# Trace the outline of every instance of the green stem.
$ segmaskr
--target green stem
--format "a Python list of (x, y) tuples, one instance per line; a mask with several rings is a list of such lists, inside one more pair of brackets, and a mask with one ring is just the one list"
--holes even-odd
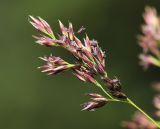
[(131, 100), (128, 98), (127, 99), (128, 103), (130, 104), (142, 113), (152, 122), (159, 128), (160, 128), (160, 125), (152, 118), (139, 107)]

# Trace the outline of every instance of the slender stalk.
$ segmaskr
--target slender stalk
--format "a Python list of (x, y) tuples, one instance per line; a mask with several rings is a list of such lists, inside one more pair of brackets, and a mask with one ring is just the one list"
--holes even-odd
[(130, 104), (142, 113), (152, 122), (159, 128), (160, 128), (160, 125), (152, 118), (145, 112), (139, 107), (131, 100), (128, 98), (127, 99), (128, 103)]

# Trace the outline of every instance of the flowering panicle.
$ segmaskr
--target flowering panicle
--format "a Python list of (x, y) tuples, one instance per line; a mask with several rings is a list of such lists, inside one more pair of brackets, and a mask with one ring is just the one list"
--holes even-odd
[(106, 98), (99, 94), (95, 93), (91, 93), (87, 94), (87, 95), (93, 98), (90, 99), (92, 100), (83, 104), (82, 105), (83, 109), (81, 110), (93, 111), (98, 108), (102, 107), (108, 102)]
[[(120, 102), (129, 104), (141, 112), (142, 113), (136, 113), (132, 121), (123, 123), (123, 126), (130, 129), (156, 129), (156, 127), (160, 127), (159, 123), (158, 123), (148, 115), (141, 109), (130, 99), (126, 96), (122, 90), (122, 86), (120, 80), (115, 77), (112, 79), (109, 77), (106, 71), (105, 58), (106, 57), (105, 53), (101, 48), (96, 40), (89, 38), (87, 34), (83, 40), (81, 40), (75, 35), (80, 33), (86, 29), (82, 26), (77, 32), (74, 31), (72, 23), (70, 21), (67, 28), (60, 20), (59, 23), (61, 33), (59, 34), (55, 33), (47, 22), (39, 17), (35, 17), (31, 16), (29, 21), (37, 30), (42, 33), (38, 36), (32, 36), (36, 39), (36, 43), (42, 45), (49, 47), (60, 47), (68, 51), (71, 55), (75, 57), (76, 61), (72, 64), (66, 61), (59, 57), (54, 56), (50, 55), (50, 56), (39, 57), (46, 63), (38, 68), (49, 75), (54, 75), (63, 72), (67, 70), (71, 70), (74, 75), (80, 80), (84, 82), (89, 82), (93, 84), (102, 91), (107, 97), (101, 95), (97, 93), (92, 93), (86, 94), (91, 97), (89, 101), (82, 104), (82, 110), (93, 111), (98, 108), (105, 106), (109, 102)], [(142, 28), (143, 32), (143, 35), (139, 37), (140, 46), (143, 48), (143, 54), (140, 55), (140, 57), (144, 66), (147, 67), (151, 64), (153, 64), (160, 67), (160, 50), (159, 52), (160, 46), (160, 21), (157, 15), (155, 10), (152, 8), (146, 8), (146, 13), (144, 14), (145, 24)], [(158, 95), (154, 100), (155, 107), (160, 111), (160, 98)], [(101, 80), (106, 86), (105, 88), (96, 80), (96, 76), (99, 76)]]
[(142, 27), (142, 29), (143, 35), (139, 36), (139, 44), (142, 48), (144, 53), (140, 54), (141, 64), (142, 66), (143, 64), (144, 68), (148, 68), (150, 65), (154, 65), (160, 67), (160, 18), (157, 14), (156, 10), (155, 9), (150, 7), (146, 7), (144, 15), (143, 15), (145, 23)]
[[(45, 65), (44, 65), (38, 68), (42, 69), (42, 72), (46, 72), (49, 74), (56, 74), (69, 69), (72, 70), (74, 75), (79, 79), (84, 82), (89, 82), (94, 84), (102, 88), (95, 78), (96, 75), (99, 75), (103, 81), (104, 81), (107, 86), (108, 92), (108, 96), (111, 98), (126, 99), (126, 95), (122, 92), (120, 81), (116, 78), (115, 79), (111, 79), (107, 76), (105, 63), (105, 53), (99, 46), (98, 42), (94, 39), (92, 40), (86, 35), (82, 42), (75, 34), (72, 23), (69, 23), (69, 27), (65, 27), (61, 21), (59, 21), (59, 25), (60, 27), (61, 33), (56, 36), (54, 35), (52, 30), (50, 26), (46, 21), (39, 17), (37, 18), (30, 16), (30, 22), (35, 28), (41, 32), (40, 36), (32, 36), (36, 39), (36, 43), (47, 46), (51, 47), (54, 46), (61, 47), (69, 51), (77, 60), (74, 64), (71, 64), (65, 61), (59, 57), (52, 56), (40, 58), (44, 61), (45, 61)], [(91, 96), (96, 98), (95, 99), (83, 105), (85, 111), (86, 110), (91, 110), (102, 106), (106, 104), (106, 99), (104, 99), (104, 97)], [(83, 27), (76, 33), (81, 33), (85, 28)]]

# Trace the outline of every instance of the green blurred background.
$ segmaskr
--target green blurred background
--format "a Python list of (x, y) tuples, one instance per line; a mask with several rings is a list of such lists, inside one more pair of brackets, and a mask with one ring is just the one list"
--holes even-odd
[(135, 110), (128, 105), (116, 103), (109, 104), (103, 108), (94, 112), (82, 112), (79, 105), (89, 99), (83, 94), (97, 90), (93, 85), (81, 82), (70, 74), (72, 72), (67, 72), (57, 76), (47, 76), (36, 69), (43, 63), (36, 57), (50, 54), (59, 55), (66, 59), (71, 60), (67, 53), (60, 49), (52, 48), (48, 48), (35, 44), (34, 39), (30, 36), (38, 34), (32, 26), (28, 22), (28, 15), (40, 16), (48, 21), (52, 26), (55, 32), (59, 32), (57, 19), (59, 19), (67, 25), (68, 20), (72, 22), (76, 31), (83, 25), (87, 30), (88, 35), (92, 38), (97, 39), (100, 43), (107, 56), (106, 61), (108, 74), (112, 77), (115, 75), (120, 78), (124, 89), (127, 93), (134, 101), (148, 112), (153, 112), (152, 99), (154, 92), (150, 87), (151, 82), (158, 79), (160, 70), (151, 67), (148, 71), (143, 71), (137, 62), (139, 61), (137, 57), (141, 50), (137, 44), (136, 36), (140, 33), (140, 25), (143, 23), (142, 14), (146, 5), (154, 6), (160, 11), (160, 0), (38, 0), (1, 0), (0, 3), (0, 45), (0, 60), (1, 58), (0, 67), (0, 129), (121, 129), (120, 124), (121, 121), (129, 119)]

